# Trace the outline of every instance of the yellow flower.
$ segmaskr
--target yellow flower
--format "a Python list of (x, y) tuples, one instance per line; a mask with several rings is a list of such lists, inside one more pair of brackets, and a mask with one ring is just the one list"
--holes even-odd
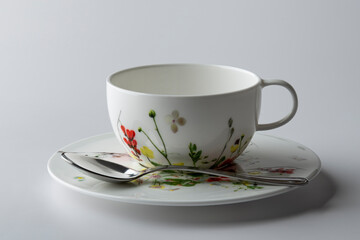
[(175, 163), (172, 165), (179, 166), (184, 166), (184, 163), (180, 162), (182, 163)]
[(231, 146), (230, 151), (232, 152), (230, 153), (234, 153), (239, 147), (239, 144)]
[(142, 154), (150, 159), (153, 159), (154, 158), (154, 154), (153, 151), (146, 146), (144, 146), (140, 148), (140, 150)]
[(77, 179), (79, 181), (84, 181), (85, 178), (83, 177), (78, 176), (73, 178)]
[(242, 185), (249, 186), (250, 184), (250, 183), (246, 181), (241, 182), (244, 184)]
[(164, 189), (165, 187), (166, 186), (158, 185), (151, 185), (150, 188), (157, 189)]

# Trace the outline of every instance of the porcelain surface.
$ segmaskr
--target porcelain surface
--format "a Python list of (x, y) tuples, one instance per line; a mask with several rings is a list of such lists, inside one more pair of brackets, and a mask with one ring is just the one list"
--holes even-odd
[[(139, 67), (125, 70), (116, 73), (109, 77), (107, 83), (107, 102), (110, 119), (114, 132), (129, 154), (147, 166), (166, 165), (182, 165), (206, 168), (220, 168), (233, 161), (246, 149), (255, 131), (272, 129), (281, 126), (291, 120), (297, 109), (297, 98), (295, 90), (286, 82), (281, 80), (263, 80), (251, 72), (239, 68), (213, 65), (191, 64), (165, 64)], [(282, 119), (276, 122), (268, 124), (259, 124), (258, 120), (260, 112), (262, 88), (270, 85), (277, 85), (286, 88), (291, 93), (293, 100), (293, 107), (290, 113)]]
[[(63, 160), (56, 152), (48, 162), (48, 170), (52, 177), (62, 184), (72, 189), (92, 196), (125, 202), (151, 205), (174, 206), (193, 206), (226, 204), (250, 201), (280, 194), (295, 189), (295, 187), (260, 185), (243, 181), (232, 181), (226, 178), (222, 178), (201, 174), (190, 174), (171, 172), (155, 173), (127, 184), (114, 184), (100, 181), (82, 174)], [(302, 176), (311, 180), (319, 173), (321, 164), (317, 155), (308, 148), (295, 142), (281, 138), (256, 133), (248, 147), (242, 155), (234, 161), (247, 172), (253, 174), (295, 176)], [(87, 138), (71, 144), (61, 149), (65, 151), (88, 152), (113, 152), (122, 153), (126, 151), (119, 144), (114, 134), (108, 133)], [(142, 167), (132, 161), (133, 167)]]

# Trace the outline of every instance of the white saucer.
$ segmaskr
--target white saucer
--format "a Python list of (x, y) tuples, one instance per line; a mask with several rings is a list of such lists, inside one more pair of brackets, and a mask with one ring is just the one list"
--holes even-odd
[[(77, 191), (98, 197), (124, 202), (153, 205), (174, 206), (184, 206), (215, 205), (235, 203), (249, 201), (277, 195), (294, 189), (294, 187), (259, 185), (255, 185), (244, 182), (234, 182), (205, 175), (195, 176), (176, 173), (157, 173), (132, 183), (120, 184), (106, 183), (83, 174), (63, 160), (57, 152), (48, 161), (48, 170), (51, 176), (59, 182)], [(294, 176), (307, 177), (310, 181), (319, 173), (321, 164), (317, 155), (305, 146), (292, 141), (272, 136), (256, 133), (247, 149), (236, 161), (245, 171), (255, 174)], [(114, 134), (108, 133), (87, 138), (71, 144), (61, 149), (65, 151), (88, 152), (125, 152), (117, 140)]]

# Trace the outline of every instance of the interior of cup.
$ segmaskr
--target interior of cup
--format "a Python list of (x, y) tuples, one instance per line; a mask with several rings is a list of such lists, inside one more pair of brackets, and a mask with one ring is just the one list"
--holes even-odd
[(108, 79), (109, 83), (114, 86), (125, 90), (147, 94), (167, 95), (188, 96), (197, 96), (223, 94), (245, 90), (256, 85), (260, 80), (256, 75), (248, 71), (233, 67), (210, 65), (188, 64), (169, 64), (165, 65), (155, 65), (133, 68), (121, 71), (114, 74)]

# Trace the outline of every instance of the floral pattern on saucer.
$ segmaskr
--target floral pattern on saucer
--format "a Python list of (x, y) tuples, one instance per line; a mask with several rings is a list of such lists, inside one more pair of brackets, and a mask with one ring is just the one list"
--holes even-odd
[(233, 181), (232, 179), (225, 177), (210, 176), (210, 175), (199, 173), (184, 173), (172, 171), (164, 171), (152, 174), (133, 181), (134, 184), (141, 185), (148, 185), (149, 188), (154, 189), (158, 189), (162, 190), (171, 191), (179, 190), (190, 187), (194, 187), (199, 184), (207, 184), (211, 186), (224, 187), (226, 188), (233, 187), (235, 192), (241, 189), (247, 190), (248, 189), (261, 189), (265, 186), (260, 186), (256, 183), (251, 183), (244, 181)]
[[(236, 180), (226, 177), (219, 177), (201, 173), (197, 173), (178, 171), (166, 170), (146, 175), (127, 184), (142, 185), (151, 189), (170, 191), (175, 191), (191, 187), (195, 187), (198, 185), (206, 185), (233, 189), (236, 192), (240, 190), (250, 190), (262, 189), (266, 187), (265, 185), (258, 185), (255, 181), (254, 183), (246, 181)], [(289, 176), (295, 173), (298, 168), (285, 166), (278, 166), (276, 167), (263, 167), (251, 168), (246, 170), (247, 174), (251, 175), (274, 176)], [(135, 168), (139, 170), (143, 168), (141, 164), (133, 160), (129, 155), (122, 153), (94, 152), (91, 156), (114, 162), (118, 162), (126, 165), (126, 161), (128, 161), (136, 164)], [(225, 169), (231, 171), (241, 168), (238, 163), (234, 163)], [(85, 177), (75, 176), (73, 179), (80, 182), (85, 181)], [(247, 152), (247, 161), (256, 159), (257, 158), (251, 157)], [(90, 154), (86, 154), (88, 157)]]

